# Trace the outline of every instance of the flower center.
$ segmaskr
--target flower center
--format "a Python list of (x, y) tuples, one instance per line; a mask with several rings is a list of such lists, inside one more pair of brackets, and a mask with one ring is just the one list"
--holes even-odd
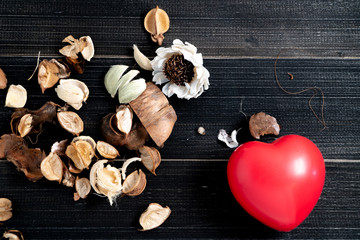
[(182, 86), (186, 85), (184, 84), (186, 83), (190, 83), (194, 76), (195, 75), (194, 70), (194, 65), (189, 61), (185, 59), (183, 55), (173, 55), (167, 60), (163, 69), (164, 73), (169, 80), (177, 85)]

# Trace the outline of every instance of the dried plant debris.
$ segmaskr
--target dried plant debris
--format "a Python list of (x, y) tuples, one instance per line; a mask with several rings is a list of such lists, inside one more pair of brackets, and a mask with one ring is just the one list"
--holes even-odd
[(96, 143), (94, 139), (92, 137), (88, 136), (79, 136), (74, 138), (73, 138), (72, 142), (83, 141), (85, 141), (89, 143), (95, 152), (96, 147)]
[(24, 240), (24, 238), (22, 234), (19, 230), (9, 230), (4, 232), (3, 237), (4, 238), (11, 240)]
[(78, 114), (74, 112), (70, 111), (61, 111), (57, 113), (57, 118), (62, 128), (71, 133), (74, 135), (79, 136), (79, 134), (83, 132), (84, 128), (84, 123)]
[(40, 167), (41, 161), (47, 156), (44, 152), (39, 149), (34, 149), (28, 148), (22, 138), (14, 134), (3, 134), (0, 140), (0, 158), (5, 158), (9, 161), (13, 163), (17, 168), (23, 172), (30, 181), (37, 181), (43, 177)]
[(0, 198), (0, 222), (3, 222), (9, 220), (12, 216), (12, 204), (11, 200), (10, 200), (6, 198)]
[(198, 134), (203, 135), (207, 134), (206, 133), (205, 128), (203, 127), (199, 127), (197, 130)]
[(151, 33), (151, 39), (155, 42), (157, 42), (159, 46), (161, 46), (164, 38), (163, 34), (168, 31), (170, 25), (170, 21), (168, 16), (166, 12), (158, 7), (159, 6), (155, 6), (157, 7), (149, 11), (145, 17), (144, 22), (144, 26), (147, 32)]
[(145, 80), (143, 78), (132, 80), (139, 74), (139, 70), (131, 70), (124, 74), (128, 67), (124, 65), (112, 65), (105, 77), (104, 82), (105, 87), (113, 99), (118, 92), (118, 99), (121, 104), (125, 103), (129, 103), (131, 101), (135, 99), (145, 90), (146, 86)]
[(3, 70), (0, 68), (0, 89), (5, 89), (7, 86), (7, 79), (5, 74)]
[(96, 145), (96, 148), (100, 155), (105, 158), (110, 159), (114, 159), (118, 156), (120, 155), (116, 148), (110, 144), (103, 141), (98, 141)]
[(79, 141), (74, 141), (69, 145), (67, 147), (65, 154), (71, 159), (75, 166), (78, 170), (88, 169), (91, 163), (92, 159), (95, 155), (95, 150), (93, 146), (88, 142), (84, 140), (77, 140)]
[(5, 107), (17, 108), (21, 108), (24, 107), (27, 101), (27, 92), (25, 88), (23, 86), (19, 85), (15, 85), (11, 84), (9, 88), (7, 93), (5, 103)]
[(153, 174), (156, 175), (155, 171), (158, 166), (160, 165), (161, 161), (161, 156), (159, 151), (155, 148), (154, 147), (142, 146), (139, 150), (141, 161), (146, 168)]
[(46, 89), (53, 87), (59, 80), (59, 79), (66, 78), (70, 77), (70, 71), (67, 65), (61, 63), (54, 59), (49, 60), (51, 61), (44, 60), (40, 63), (39, 67), (38, 76), (38, 82), (41, 88), (43, 94)]
[(144, 228), (139, 231), (144, 231), (151, 230), (158, 227), (166, 221), (169, 216), (170, 216), (171, 212), (170, 208), (168, 206), (164, 207), (157, 203), (150, 203), (148, 207), (142, 214), (140, 217), (139, 222), (142, 228)]
[(117, 110), (114, 120), (116, 121), (116, 125), (119, 131), (120, 131), (126, 134), (130, 134), (128, 133), (130, 132), (132, 127), (133, 113), (132, 109), (127, 105), (120, 105), (117, 109)]
[(115, 146), (125, 146), (131, 150), (136, 150), (140, 148), (144, 144), (148, 137), (148, 134), (144, 127), (141, 123), (137, 122), (133, 122), (130, 132), (127, 134), (122, 132), (118, 129), (116, 124), (114, 124), (114, 118), (116, 117), (116, 113), (110, 113), (104, 117), (101, 122), (100, 130), (106, 142), (107, 142)]
[(85, 83), (75, 79), (63, 79), (65, 80), (60, 80), (60, 83), (55, 90), (57, 94), (58, 97), (71, 106), (75, 109), (78, 110), (82, 107), (82, 103), (85, 102), (88, 98), (89, 94), (89, 90)]
[(235, 148), (239, 146), (239, 142), (238, 144), (236, 137), (237, 137), (237, 130), (233, 130), (231, 134), (231, 136), (230, 137), (224, 129), (220, 129), (219, 132), (218, 136), (218, 140), (222, 141), (223, 142), (230, 148)]
[(134, 158), (127, 159), (123, 164), (122, 168), (120, 169), (121, 171), (122, 179), (125, 180), (126, 178), (126, 172), (129, 165), (134, 162), (141, 161), (141, 158), (136, 157), (132, 157)]
[(40, 164), (41, 171), (45, 178), (51, 181), (56, 181), (60, 183), (61, 183), (64, 174), (63, 167), (63, 163), (59, 156), (55, 153), (51, 152), (46, 158), (42, 160), (41, 165)]
[(69, 144), (67, 139), (63, 140), (59, 142), (56, 142), (53, 144), (51, 148), (51, 152), (57, 154), (59, 156), (65, 156), (65, 152), (68, 145)]
[(98, 160), (92, 167), (90, 173), (90, 183), (94, 190), (99, 194), (107, 196), (111, 206), (114, 200), (121, 194), (122, 187), (121, 180), (121, 175), (119, 169), (115, 168), (108, 164), (106, 167), (104, 166), (109, 160)]
[(141, 194), (144, 190), (146, 186), (147, 182), (145, 173), (141, 170), (140, 170), (132, 172), (129, 176), (128, 175), (124, 181), (123, 186), (123, 191), (122, 189), (123, 194), (124, 194), (128, 196), (137, 196)]
[(134, 58), (137, 63), (142, 69), (146, 70), (151, 71), (153, 70), (151, 65), (151, 61), (141, 52), (135, 44), (133, 46), (134, 54)]
[(47, 122), (53, 123), (55, 122), (57, 107), (58, 105), (52, 102), (46, 102), (40, 109), (36, 110), (31, 110), (24, 108), (19, 109), (15, 109), (14, 113), (12, 114), (11, 119), (10, 125), (13, 133), (21, 135), (23, 137), (29, 134), (33, 133), (37, 133), (41, 132), (43, 124)]
[(65, 46), (61, 49), (59, 51), (61, 54), (72, 59), (76, 59), (78, 58), (78, 54), (81, 53), (84, 59), (88, 61), (90, 61), (94, 55), (94, 46), (92, 40), (90, 36), (85, 36), (78, 38), (80, 39), (75, 39), (72, 35), (68, 35), (62, 42), (69, 43), (69, 45)]
[(85, 178), (81, 178), (77, 177), (75, 181), (75, 185), (76, 193), (74, 193), (74, 200), (76, 201), (80, 199), (84, 199), (87, 197), (91, 190), (91, 185), (89, 179)]
[(148, 82), (146, 89), (139, 97), (129, 103), (131, 107), (153, 140), (159, 147), (163, 146), (164, 142), (168, 139), (171, 134), (174, 125), (177, 119), (177, 116), (173, 107), (169, 104), (168, 100), (159, 88), (152, 82)]
[(75, 182), (75, 177), (71, 174), (69, 170), (66, 166), (67, 165), (63, 164), (63, 172), (64, 172), (62, 184), (68, 187), (73, 187)]
[(259, 113), (252, 115), (249, 121), (249, 127), (251, 135), (256, 139), (260, 139), (260, 137), (269, 134), (279, 135), (280, 130), (280, 126), (278, 125), (277, 120), (273, 117), (263, 112), (259, 112)]

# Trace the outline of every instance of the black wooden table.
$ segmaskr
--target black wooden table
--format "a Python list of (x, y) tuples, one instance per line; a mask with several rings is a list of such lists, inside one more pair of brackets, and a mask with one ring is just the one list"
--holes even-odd
[[(104, 76), (110, 66), (116, 64), (136, 65), (132, 55), (132, 44), (136, 43), (147, 56), (154, 57), (157, 46), (151, 40), (143, 25), (144, 15), (157, 4), (169, 14), (171, 23), (163, 45), (168, 48), (176, 38), (193, 43), (204, 56), (204, 65), (210, 72), (210, 89), (198, 98), (187, 101), (173, 97), (169, 100), (177, 112), (178, 120), (171, 136), (161, 151), (163, 161), (157, 171), (158, 177), (148, 175), (148, 185), (142, 196), (118, 198), (116, 206), (110, 206), (107, 199), (92, 195), (85, 200), (73, 201), (73, 190), (43, 179), (35, 183), (30, 182), (6, 160), (0, 160), (0, 196), (13, 200), (13, 218), (0, 226), (0, 233), (8, 229), (17, 229), (23, 232), (25, 239), (129, 239), (172, 238), (271, 239), (360, 239), (360, 233), (360, 142), (360, 96), (360, 4), (358, 0), (333, 1), (294, 0), (192, 1), (134, 1), (12, 0), (1, 0), (0, 5), (0, 66), (6, 73), (10, 84), (22, 84), (28, 91), (27, 108), (36, 109), (49, 100), (62, 104), (52, 88), (42, 95), (36, 79), (28, 80), (36, 64), (37, 53), (41, 50), (41, 60), (60, 56), (61, 40), (70, 34), (76, 37), (91, 35), (95, 45), (95, 58), (88, 64), (83, 75), (72, 74), (72, 77), (86, 82), (90, 90), (90, 96), (85, 106), (78, 112), (86, 124), (84, 134), (101, 140), (98, 128), (101, 117), (115, 109), (117, 101), (109, 97), (103, 85)], [(231, 195), (226, 178), (227, 159), (233, 151), (217, 140), (218, 129), (223, 128), (229, 132), (244, 125), (245, 118), (239, 108), (243, 99), (242, 110), (248, 116), (263, 111), (276, 117), (282, 128), (280, 135), (297, 134), (310, 138), (319, 148), (326, 160), (326, 182), (318, 203), (307, 219), (296, 229), (288, 233), (282, 233), (264, 226), (245, 212)], [(325, 118), (327, 125), (325, 131), (306, 105), (311, 93), (293, 96), (283, 93), (276, 84), (274, 76), (274, 60), (283, 49), (278, 64), (278, 73), (282, 86), (294, 91), (313, 86), (321, 87), (325, 94)], [(160, 228), (147, 232), (137, 232), (137, 219), (151, 201), (172, 207), (172, 215)], [(49, 152), (51, 143), (71, 136), (59, 128), (53, 126), (42, 134), (37, 145)], [(6, 90), (1, 90), (0, 104), (1, 134), (10, 133), (9, 122), (12, 110), (4, 107)], [(321, 100), (319, 95), (312, 101), (315, 111), (320, 112)], [(206, 129), (206, 136), (201, 136), (195, 132), (200, 125)], [(122, 158), (134, 156), (132, 152), (121, 150)], [(271, 143), (276, 137), (268, 135), (260, 140)], [(142, 74), (148, 81), (152, 74)], [(287, 73), (293, 74), (294, 79), (290, 81)], [(121, 167), (120, 161), (113, 164)]]

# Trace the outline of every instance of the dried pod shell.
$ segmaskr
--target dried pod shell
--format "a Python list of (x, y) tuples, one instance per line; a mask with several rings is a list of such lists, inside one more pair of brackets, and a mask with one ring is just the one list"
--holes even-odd
[(133, 113), (130, 107), (126, 105), (120, 105), (120, 106), (117, 110), (117, 112), (115, 116), (116, 121), (116, 125), (119, 131), (120, 131), (124, 133), (128, 135), (131, 130), (132, 125)]
[(50, 152), (50, 153), (47, 157), (42, 160), (40, 167), (41, 171), (45, 178), (51, 181), (58, 181), (60, 184), (64, 173), (63, 168), (63, 163), (60, 158), (56, 153)]
[(82, 120), (78, 114), (74, 112), (68, 111), (57, 112), (57, 118), (62, 128), (63, 128), (67, 131), (75, 135), (79, 136), (80, 133), (83, 132), (84, 128), (84, 124)]
[(90, 36), (84, 36), (79, 39), (75, 39), (72, 35), (68, 35), (63, 41), (69, 43), (70, 45), (65, 46), (61, 49), (58, 51), (65, 56), (73, 59), (77, 59), (78, 57), (77, 53), (81, 52), (82, 56), (89, 62), (94, 55), (94, 46), (92, 40)]
[(12, 216), (12, 203), (9, 199), (5, 198), (0, 198), (0, 222), (6, 221), (10, 219)]
[(94, 55), (94, 51), (95, 53), (93, 42), (90, 36), (84, 36), (79, 39), (79, 41), (83, 44), (84, 44), (83, 50), (81, 52), (82, 55), (85, 60), (90, 61)]
[(20, 108), (24, 107), (27, 101), (27, 92), (25, 88), (23, 86), (19, 85), (10, 85), (10, 86), (7, 93), (5, 103), (5, 107)]
[(57, 82), (58, 82), (60, 78), (66, 78), (70, 76), (70, 71), (68, 67), (54, 59), (49, 60), (51, 61), (43, 60), (39, 65), (38, 78), (38, 82), (41, 88), (43, 94), (46, 89), (53, 87)]
[(75, 143), (75, 142), (80, 141), (85, 141), (89, 143), (95, 152), (96, 147), (96, 143), (94, 139), (92, 137), (88, 136), (77, 136), (79, 137), (76, 137), (71, 141)]
[(153, 229), (158, 227), (166, 221), (166, 219), (170, 216), (171, 212), (170, 208), (168, 206), (164, 207), (163, 208), (160, 204), (154, 203), (150, 203), (148, 207), (142, 214), (140, 217), (139, 222), (143, 229), (139, 230), (141, 231), (145, 231)]
[(31, 114), (25, 114), (25, 115), (21, 117), (18, 127), (18, 131), (21, 137), (24, 137), (29, 134), (32, 128), (32, 124), (33, 118)]
[(78, 140), (80, 141), (73, 142), (68, 146), (65, 153), (73, 162), (76, 168), (80, 170), (83, 170), (84, 168), (88, 169), (92, 159), (95, 155), (94, 149), (93, 148), (90, 143), (86, 142), (88, 141), (84, 141)]
[(4, 238), (11, 240), (24, 240), (24, 238), (22, 234), (19, 230), (9, 230), (4, 232), (3, 237)]
[(83, 199), (87, 197), (91, 190), (91, 185), (89, 179), (85, 178), (78, 178), (77, 176), (75, 183), (75, 187), (77, 194), (78, 192), (79, 197)]
[(161, 156), (159, 151), (155, 148), (153, 147), (143, 146), (139, 149), (141, 160), (141, 161), (146, 168), (153, 174), (156, 175), (155, 171), (158, 166), (160, 165), (161, 161)]
[(59, 156), (65, 156), (65, 152), (68, 145), (68, 140), (66, 139), (59, 142), (56, 142), (52, 145), (51, 150), (51, 152), (55, 153)]
[(146, 182), (146, 177), (145, 173), (141, 170), (137, 171), (132, 172), (129, 176), (127, 176), (123, 184), (123, 192), (125, 195), (132, 196), (137, 196), (141, 194), (144, 190), (146, 186), (147, 180)]
[(260, 139), (260, 137), (269, 134), (279, 135), (280, 129), (280, 127), (277, 122), (276, 118), (273, 117), (263, 112), (259, 112), (259, 113), (252, 115), (249, 121), (249, 129), (252, 136), (256, 139)]
[(59, 98), (61, 99), (77, 110), (78, 110), (82, 107), (82, 103), (86, 101), (89, 95), (89, 90), (85, 83), (75, 79), (67, 79), (65, 80), (60, 80), (60, 83), (55, 90)]
[(63, 182), (62, 180), (63, 185), (64, 185), (68, 187), (72, 187), (71, 188), (73, 187), (75, 182), (75, 178), (69, 171), (65, 164), (63, 162), (63, 171), (64, 173), (63, 178)]
[(112, 159), (117, 158), (115, 157), (119, 156), (119, 153), (115, 147), (110, 144), (103, 141), (98, 141), (96, 145), (96, 148), (100, 155), (105, 158)]
[(148, 31), (151, 35), (151, 37), (153, 41), (158, 43), (160, 47), (161, 46), (164, 38), (163, 33), (167, 32), (169, 28), (170, 23), (169, 18), (166, 12), (158, 7), (159, 6), (155, 6), (157, 7), (149, 11), (145, 17), (144, 22), (144, 26), (147, 32)]
[(0, 68), (0, 89), (5, 89), (7, 85), (7, 79), (5, 74), (3, 70)]

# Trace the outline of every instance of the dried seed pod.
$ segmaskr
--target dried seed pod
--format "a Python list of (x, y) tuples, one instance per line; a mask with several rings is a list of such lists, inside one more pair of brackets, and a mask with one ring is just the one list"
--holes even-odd
[(141, 160), (141, 161), (146, 168), (153, 174), (156, 175), (155, 171), (158, 166), (160, 165), (161, 161), (161, 156), (159, 151), (155, 148), (153, 147), (143, 146), (139, 149)]
[(205, 135), (206, 133), (205, 128), (203, 127), (199, 127), (197, 131), (199, 135), (200, 134), (201, 135)]
[(9, 220), (12, 216), (12, 203), (9, 199), (5, 198), (0, 198), (0, 222), (3, 222)]
[(68, 187), (72, 187), (71, 188), (73, 187), (75, 182), (75, 178), (69, 171), (65, 164), (63, 162), (63, 171), (64, 173), (63, 178), (63, 182), (62, 180), (63, 185), (64, 185)]
[(80, 133), (83, 132), (84, 128), (84, 124), (82, 120), (78, 114), (74, 112), (68, 111), (62, 111), (57, 113), (57, 117), (60, 124), (65, 130), (75, 135), (79, 136)]
[(96, 145), (96, 148), (100, 155), (105, 158), (112, 159), (117, 158), (115, 157), (119, 156), (119, 153), (115, 147), (114, 147), (110, 144), (103, 141), (98, 141)]
[(5, 74), (3, 70), (0, 68), (0, 89), (5, 89), (7, 86), (7, 79)]
[(126, 105), (121, 105), (117, 108), (117, 112), (115, 116), (116, 124), (118, 130), (126, 134), (129, 134), (130, 131), (132, 126), (133, 113), (130, 107)]
[(55, 153), (59, 156), (65, 156), (65, 152), (68, 145), (68, 140), (66, 139), (59, 142), (56, 142), (52, 145), (51, 150), (51, 152)]
[(77, 110), (79, 110), (82, 106), (82, 102), (86, 101), (89, 95), (89, 90), (85, 83), (75, 79), (67, 79), (65, 80), (60, 80), (60, 83), (55, 90), (58, 96), (58, 97)]
[(170, 23), (169, 18), (166, 12), (158, 7), (159, 6), (155, 6), (157, 7), (149, 11), (145, 17), (144, 22), (144, 26), (147, 32), (148, 31), (151, 35), (151, 39), (155, 42), (157, 42), (159, 46), (161, 46), (164, 38), (163, 33), (167, 32), (169, 28)]
[(90, 36), (82, 36), (84, 37), (80, 37), (79, 41), (84, 45), (83, 50), (81, 52), (82, 55), (85, 60), (90, 61), (94, 55), (94, 47), (93, 42)]
[(50, 153), (47, 157), (42, 160), (40, 167), (41, 171), (45, 178), (51, 181), (58, 181), (60, 184), (64, 173), (63, 170), (63, 163), (60, 158), (56, 153), (50, 152)]
[(137, 161), (141, 161), (141, 158), (136, 157), (132, 157), (134, 158), (127, 159), (123, 164), (122, 168), (120, 169), (121, 171), (122, 179), (125, 180), (126, 178), (126, 171), (128, 166), (132, 163)]
[(133, 44), (134, 54), (135, 61), (137, 62), (140, 67), (146, 70), (150, 71), (154, 70), (153, 69), (150, 62), (151, 62), (138, 48), (135, 44)]
[(137, 196), (141, 194), (144, 190), (146, 186), (147, 180), (146, 182), (146, 177), (145, 173), (141, 170), (140, 170), (132, 172), (128, 177), (127, 176), (123, 184), (123, 192), (125, 195), (132, 196)]
[(218, 140), (222, 141), (223, 142), (230, 148), (235, 148), (239, 146), (239, 144), (237, 140), (237, 135), (238, 131), (237, 130), (233, 130), (230, 137), (227, 133), (226, 130), (222, 129), (220, 129), (218, 135)]
[(263, 112), (259, 112), (259, 113), (252, 115), (249, 121), (249, 129), (252, 136), (256, 139), (260, 139), (260, 137), (269, 134), (279, 135), (280, 129), (280, 127), (277, 122), (275, 118)]
[(24, 238), (22, 234), (19, 230), (9, 230), (4, 232), (3, 237), (4, 238), (11, 240), (24, 240)]
[(46, 89), (53, 87), (57, 82), (58, 82), (60, 78), (66, 78), (70, 76), (70, 71), (68, 67), (54, 59), (49, 60), (51, 61), (44, 60), (40, 63), (39, 67), (38, 76), (38, 82), (41, 88), (43, 94)]
[(92, 159), (95, 155), (94, 149), (93, 148), (89, 142), (80, 140), (79, 141), (73, 142), (68, 146), (65, 153), (71, 159), (75, 165), (76, 169), (83, 170), (84, 168), (88, 169)]
[(84, 36), (79, 39), (75, 39), (72, 35), (68, 35), (63, 41), (69, 43), (70, 45), (65, 46), (61, 49), (58, 51), (65, 56), (73, 59), (77, 59), (78, 58), (78, 54), (80, 51), (86, 61), (90, 61), (91, 59), (94, 55), (94, 46), (92, 40), (90, 36)]
[(120, 170), (108, 164), (105, 168), (104, 164), (108, 162), (107, 160), (98, 160), (92, 167), (90, 173), (90, 183), (94, 190), (98, 193), (107, 196), (110, 202), (111, 206), (113, 202), (120, 194), (122, 189), (121, 178)]
[(140, 217), (139, 222), (143, 229), (139, 231), (144, 231), (151, 230), (158, 227), (165, 222), (168, 217), (170, 216), (171, 212), (170, 208), (168, 206), (164, 207), (163, 208), (160, 204), (154, 203), (150, 203), (148, 207), (142, 214)]
[(173, 107), (169, 104), (168, 100), (159, 88), (152, 82), (148, 82), (146, 90), (137, 98), (130, 102), (130, 106), (138, 117), (150, 136), (159, 147), (163, 146), (164, 142), (168, 139), (172, 131), (174, 125), (177, 119), (177, 116)]
[(21, 117), (18, 127), (18, 132), (19, 132), (21, 137), (24, 137), (29, 134), (32, 128), (32, 124), (33, 118), (31, 114), (25, 114), (25, 115)]
[(80, 198), (85, 199), (87, 197), (91, 190), (91, 186), (90, 181), (86, 178), (81, 178), (77, 177), (75, 182), (75, 186), (76, 192), (79, 196)]
[(96, 147), (96, 143), (94, 139), (92, 137), (88, 136), (79, 136), (74, 138), (73, 138), (72, 142), (74, 142), (74, 143), (78, 141), (85, 141), (89, 143), (95, 152)]
[(19, 85), (15, 85), (11, 84), (9, 88), (7, 93), (5, 103), (5, 107), (17, 108), (21, 108), (24, 107), (27, 101), (27, 92), (25, 88), (23, 86)]
[(75, 59), (68, 57), (65, 58), (67, 64), (68, 64), (73, 67), (73, 68), (77, 73), (82, 74), (84, 73), (85, 64), (85, 60), (81, 59), (82, 60), (78, 59)]

